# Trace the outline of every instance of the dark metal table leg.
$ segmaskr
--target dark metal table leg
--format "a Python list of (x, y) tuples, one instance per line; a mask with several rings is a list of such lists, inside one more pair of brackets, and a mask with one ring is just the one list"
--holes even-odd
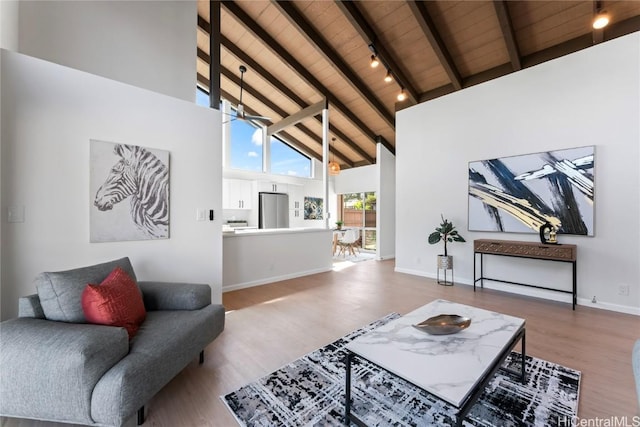
[(353, 353), (347, 350), (347, 354), (345, 358), (346, 371), (345, 378), (345, 425), (350, 425), (351, 403), (351, 364), (353, 357)]
[(526, 362), (526, 330), (523, 330), (521, 341), (522, 350), (521, 355), (522, 359), (521, 364), (521, 380), (523, 384), (526, 384), (526, 368), (525, 370)]
[(476, 255), (477, 255), (475, 251), (473, 255), (474, 256), (473, 265), (473, 287), (475, 293), (476, 291)]
[(573, 261), (573, 266), (572, 270), (573, 274), (573, 286), (572, 305), (572, 309), (575, 310), (575, 308), (577, 301), (577, 281), (576, 277), (577, 269), (577, 261)]

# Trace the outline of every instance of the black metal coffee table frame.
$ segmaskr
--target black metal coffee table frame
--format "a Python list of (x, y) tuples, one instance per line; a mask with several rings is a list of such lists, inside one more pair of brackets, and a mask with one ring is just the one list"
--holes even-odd
[[(526, 362), (526, 330), (524, 326), (518, 330), (518, 331), (488, 370), (484, 374), (465, 399), (460, 407), (456, 417), (457, 419), (456, 426), (461, 426), (464, 419), (473, 406), (482, 394), (486, 386), (493, 378), (496, 372), (501, 369), (514, 374), (519, 375), (522, 383), (526, 385), (526, 372), (525, 368)], [(351, 413), (351, 365), (354, 357), (357, 356), (383, 369), (383, 368), (360, 355), (346, 349), (347, 353), (345, 359), (346, 370), (345, 383), (345, 425), (350, 425), (352, 422), (361, 427), (366, 427), (366, 424), (355, 415)], [(505, 360), (519, 341), (521, 341), (521, 367), (520, 372), (510, 370), (502, 367)], [(408, 381), (407, 378), (398, 377)]]

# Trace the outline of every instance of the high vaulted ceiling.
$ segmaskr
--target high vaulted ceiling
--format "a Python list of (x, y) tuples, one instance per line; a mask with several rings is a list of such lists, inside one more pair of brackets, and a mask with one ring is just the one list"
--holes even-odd
[[(377, 141), (395, 153), (395, 111), (580, 50), (611, 39), (640, 30), (640, 1), (350, 1), (332, 1), (326, 0), (285, 2), (240, 0), (220, 2), (220, 50), (219, 61), (221, 97), (237, 105), (239, 94), (239, 65), (246, 65), (243, 103), (248, 114), (267, 116), (276, 122), (326, 98), (330, 113), (331, 157), (347, 168), (375, 162)], [(319, 116), (306, 120), (280, 134), (290, 144), (311, 157), (322, 159), (322, 126)], [(198, 85), (209, 91), (210, 5), (217, 7), (218, 2), (198, 0)], [(591, 24), (597, 9), (606, 10), (612, 22), (603, 30), (593, 30)], [(370, 67), (371, 44), (383, 64), (375, 69)], [(391, 70), (395, 79), (389, 83), (383, 81), (386, 66)], [(399, 103), (396, 97), (402, 86), (409, 98)], [(214, 56), (213, 69), (218, 69), (218, 62)]]

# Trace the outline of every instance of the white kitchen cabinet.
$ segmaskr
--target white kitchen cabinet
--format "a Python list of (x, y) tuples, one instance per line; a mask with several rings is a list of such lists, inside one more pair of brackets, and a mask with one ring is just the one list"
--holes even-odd
[(288, 184), (289, 206), (290, 210), (299, 209), (304, 209), (303, 203), (304, 199), (304, 186), (295, 184)]
[(291, 228), (297, 228), (305, 226), (304, 221), (304, 205), (303, 201), (304, 197), (304, 186), (295, 184), (288, 184), (289, 207), (290, 215), (289, 215)]
[(248, 210), (252, 209), (252, 203), (254, 196), (254, 182), (249, 180), (239, 179), (223, 179), (223, 209), (243, 209)]
[(269, 181), (260, 181), (258, 185), (258, 192), (267, 192), (288, 193), (288, 184)]
[(302, 208), (298, 209), (292, 209), (288, 212), (290, 212), (289, 219), (289, 227), (292, 228), (304, 228), (305, 226), (304, 215), (304, 210), (305, 209)]

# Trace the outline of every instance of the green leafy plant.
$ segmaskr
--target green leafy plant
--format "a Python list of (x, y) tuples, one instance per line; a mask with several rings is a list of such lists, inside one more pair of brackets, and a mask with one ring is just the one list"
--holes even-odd
[(428, 240), (430, 244), (436, 244), (440, 242), (440, 241), (444, 241), (444, 256), (448, 256), (447, 247), (447, 242), (465, 242), (465, 240), (458, 232), (455, 227), (451, 222), (444, 218), (441, 213), (442, 222), (439, 227), (436, 227), (434, 232), (429, 235)]
[(342, 229), (341, 228), (343, 224), (343, 221), (339, 220), (340, 221), (336, 221), (335, 223), (338, 229)]

